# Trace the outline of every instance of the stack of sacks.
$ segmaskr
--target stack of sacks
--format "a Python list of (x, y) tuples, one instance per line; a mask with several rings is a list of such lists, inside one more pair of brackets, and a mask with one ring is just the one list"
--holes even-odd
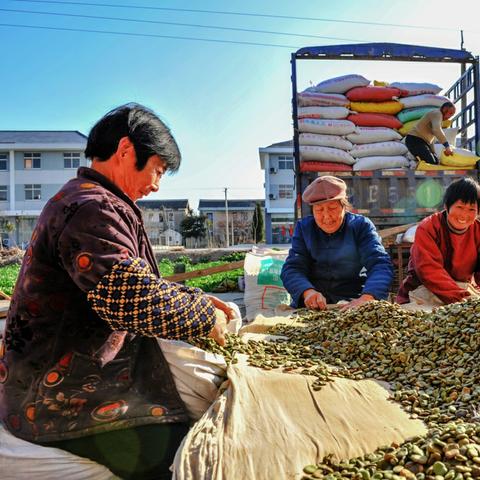
[(358, 127), (355, 133), (347, 135), (346, 138), (353, 143), (353, 147), (349, 152), (356, 160), (353, 170), (368, 170), (409, 167), (410, 161), (406, 158), (407, 148), (401, 141), (402, 137), (396, 130), (386, 127)]
[(381, 86), (366, 86), (364, 87), (354, 88), (345, 93), (350, 102), (350, 109), (353, 113), (346, 117), (358, 126), (371, 127), (376, 127), (401, 128), (403, 124), (394, 116), (404, 108), (397, 99), (401, 94), (400, 89)]
[(395, 87), (379, 86), (366, 86), (368, 87), (353, 88), (345, 94), (350, 101), (350, 109), (354, 112), (347, 118), (357, 125), (357, 132), (346, 137), (355, 145), (349, 152), (356, 160), (353, 170), (369, 170), (404, 167), (408, 167), (410, 163), (405, 156), (407, 149), (401, 142), (402, 137), (395, 129), (402, 128), (402, 123), (394, 116), (404, 108), (398, 100), (403, 91)]
[(301, 171), (351, 171), (355, 160), (348, 152), (353, 146), (351, 142), (341, 136), (355, 132), (355, 124), (346, 119), (350, 113), (348, 106), (350, 101), (344, 94), (353, 88), (365, 86), (371, 83), (362, 76), (352, 74), (326, 80), (298, 94), (297, 98), (298, 108), (299, 142), (300, 146), (301, 162), (300, 167)]

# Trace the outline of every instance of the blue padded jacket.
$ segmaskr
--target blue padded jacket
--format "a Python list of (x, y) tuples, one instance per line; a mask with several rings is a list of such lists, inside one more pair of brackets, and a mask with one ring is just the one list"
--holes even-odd
[(326, 298), (328, 303), (335, 303), (340, 300), (350, 300), (364, 294), (371, 294), (377, 299), (386, 299), (393, 277), (393, 266), (390, 258), (384, 248), (372, 222), (368, 218), (347, 212), (341, 228), (333, 234), (328, 234), (319, 229), (312, 215), (297, 222), (290, 251), (281, 273), (282, 282), (292, 297), (292, 306), (296, 308), (304, 306), (302, 294), (306, 290), (312, 288), (322, 293)]

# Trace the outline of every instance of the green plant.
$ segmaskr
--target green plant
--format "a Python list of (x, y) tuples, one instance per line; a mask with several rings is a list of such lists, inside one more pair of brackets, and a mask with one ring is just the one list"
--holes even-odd
[(262, 241), (264, 236), (264, 223), (262, 209), (261, 204), (257, 201), (255, 208), (252, 220), (252, 236), (256, 244)]
[(18, 275), (21, 266), (18, 264), (12, 264), (0, 268), (0, 290), (1, 290), (8, 295), (12, 295), (13, 291)]
[[(232, 290), (236, 288), (238, 276), (243, 275), (243, 269), (236, 269), (236, 270), (218, 273), (208, 276), (188, 280), (184, 283), (188, 286), (200, 288), (207, 292), (212, 292), (219, 288), (223, 289)], [(9, 295), (11, 295), (20, 270), (20, 265), (16, 264), (12, 264), (4, 267), (0, 267), (0, 290)], [(228, 255), (221, 261), (207, 262), (192, 264), (190, 259), (184, 256), (182, 260), (186, 267), (187, 272), (225, 264), (226, 263), (240, 259), (246, 255), (238, 251)], [(174, 271), (174, 262), (169, 259), (163, 259), (157, 263), (162, 277), (173, 275)]]
[(219, 260), (221, 261), (228, 262), (232, 262), (241, 260), (245, 259), (246, 253), (244, 252), (233, 252), (222, 256)]
[(192, 237), (197, 239), (206, 236), (206, 227), (205, 220), (206, 222), (206, 217), (202, 215), (189, 215), (182, 220), (180, 224), (180, 232), (184, 238), (189, 238), (193, 238)]

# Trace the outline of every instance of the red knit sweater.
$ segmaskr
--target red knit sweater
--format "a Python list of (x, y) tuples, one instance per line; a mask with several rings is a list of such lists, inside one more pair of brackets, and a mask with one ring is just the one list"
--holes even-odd
[(470, 282), (473, 275), (478, 285), (480, 281), (480, 265), (478, 264), (480, 247), (480, 223), (478, 219), (462, 234), (456, 234), (449, 229), (446, 220), (446, 212), (439, 212), (424, 219), (417, 228), (408, 266), (408, 273), (399, 290), (397, 297), (397, 303), (405, 303), (409, 301), (408, 292), (422, 284), (445, 303), (451, 303), (459, 301), (468, 296), (468, 292), (458, 286), (454, 281)]

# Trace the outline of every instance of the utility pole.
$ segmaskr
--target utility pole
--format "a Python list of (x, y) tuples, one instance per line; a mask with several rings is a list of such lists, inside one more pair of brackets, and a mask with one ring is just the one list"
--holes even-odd
[[(466, 72), (466, 64), (461, 62), (461, 78), (460, 91), (462, 95), (461, 100), (461, 108), (462, 112), (466, 112), (467, 102), (467, 96), (466, 92), (467, 80), (464, 76)], [(468, 138), (468, 134), (467, 129), (464, 129), (461, 134), (461, 144), (463, 147), (467, 144)], [(463, 30), (460, 31), (461, 39), (461, 50), (465, 50), (464, 45), (464, 34)], [(461, 123), (459, 122), (460, 127), (464, 126), (465, 117), (463, 115), (459, 118), (463, 121)], [(455, 148), (458, 145), (454, 145)]]
[(228, 204), (227, 195), (228, 187), (224, 188), (225, 198), (225, 209), (226, 223), (225, 227), (226, 239), (226, 246), (228, 249), (229, 245), (229, 223), (228, 208)]

